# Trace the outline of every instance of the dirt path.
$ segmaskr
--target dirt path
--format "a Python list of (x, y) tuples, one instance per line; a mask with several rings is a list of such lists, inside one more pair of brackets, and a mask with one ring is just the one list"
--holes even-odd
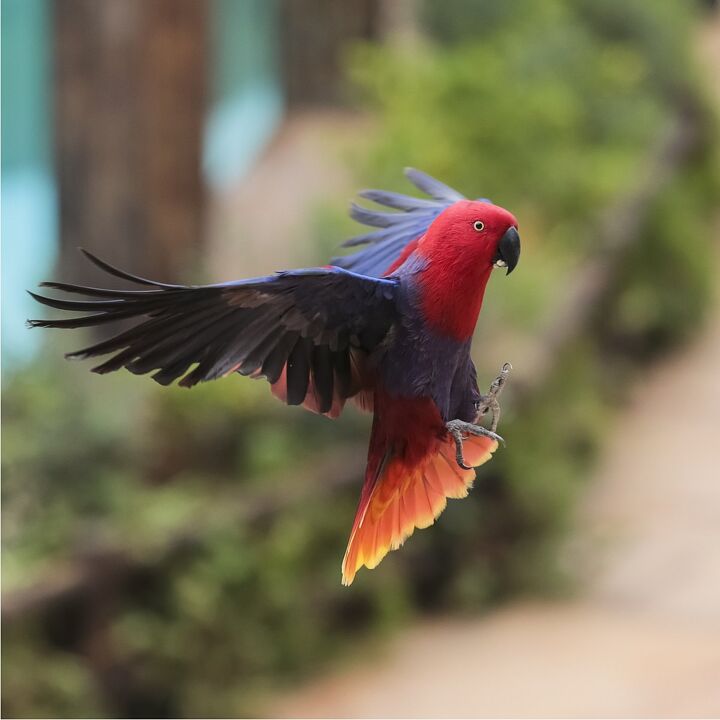
[[(448, 620), (423, 624), (397, 638), (379, 658), (343, 670), (282, 699), (270, 712), (280, 717), (666, 717), (720, 717), (720, 296), (705, 333), (691, 348), (650, 371), (612, 431), (605, 454), (578, 514), (574, 558), (581, 558), (588, 580), (586, 590), (576, 600), (552, 603), (519, 603), (474, 621)], [(702, 38), (707, 58), (720, 65), (720, 17)]]

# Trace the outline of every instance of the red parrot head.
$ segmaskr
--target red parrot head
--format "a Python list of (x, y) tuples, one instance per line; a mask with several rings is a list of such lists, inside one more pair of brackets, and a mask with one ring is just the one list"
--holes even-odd
[(417, 252), (427, 262), (421, 281), (425, 316), (430, 323), (444, 334), (463, 340), (471, 336), (476, 324), (488, 280), (494, 266), (506, 268), (509, 275), (519, 261), (520, 243), (516, 219), (509, 211), (488, 202), (463, 200), (455, 203), (438, 215), (418, 243)]
[(420, 254), (432, 260), (447, 261), (450, 254), (455, 259), (462, 258), (462, 262), (472, 265), (479, 269), (489, 269), (493, 267), (506, 267), (508, 275), (517, 266), (520, 253), (520, 242), (516, 218), (505, 209), (485, 201), (466, 201), (457, 202), (442, 212), (430, 226), (425, 236), (419, 241), (418, 248)]

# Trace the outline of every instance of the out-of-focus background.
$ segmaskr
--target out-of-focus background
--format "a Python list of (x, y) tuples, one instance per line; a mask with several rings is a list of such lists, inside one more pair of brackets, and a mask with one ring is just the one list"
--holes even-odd
[[(2, 0), (3, 715), (19, 717), (366, 716), (707, 716), (720, 714), (720, 309), (718, 305), (720, 24), (713, 2), (622, 0), (504, 0)], [(322, 264), (355, 229), (344, 211), (356, 188), (378, 186), (407, 192), (402, 167), (419, 166), (472, 197), (487, 196), (519, 217), (524, 257), (512, 279), (493, 278), (474, 344), (482, 387), (508, 359), (516, 366), (501, 429), (509, 444), (479, 471), (473, 493), (348, 588), (341, 588), (339, 567), (361, 483), (370, 418), (349, 409), (337, 424), (273, 401), (264, 383), (232, 378), (185, 392), (124, 373), (100, 377), (61, 358), (89, 338), (26, 330), (23, 320), (41, 314), (22, 291), (49, 277), (105, 283), (74, 249), (80, 245), (133, 272), (167, 281), (220, 281), (295, 266)]]

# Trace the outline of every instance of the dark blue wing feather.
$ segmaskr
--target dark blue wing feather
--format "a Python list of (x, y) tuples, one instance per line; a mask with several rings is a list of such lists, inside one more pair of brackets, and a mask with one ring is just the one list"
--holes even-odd
[(407, 244), (424, 234), (437, 216), (453, 203), (464, 198), (461, 194), (426, 174), (408, 167), (404, 174), (418, 188), (433, 199), (418, 198), (398, 193), (379, 190), (367, 190), (358, 194), (362, 197), (399, 213), (365, 208), (353, 203), (350, 212), (352, 218), (365, 225), (380, 229), (353, 237), (343, 243), (343, 247), (367, 246), (353, 254), (331, 259), (333, 265), (374, 277), (380, 277), (402, 252)]
[(405, 175), (415, 186), (432, 199), (427, 199), (381, 190), (366, 190), (359, 193), (361, 197), (398, 212), (370, 209), (351, 203), (350, 216), (360, 223), (378, 229), (351, 238), (343, 243), (343, 247), (367, 246), (352, 254), (331, 259), (333, 265), (373, 277), (381, 277), (387, 269), (402, 253), (407, 244), (423, 235), (438, 215), (455, 202), (465, 199), (460, 193), (425, 173), (412, 168), (405, 168)]
[(93, 370), (102, 374), (124, 367), (137, 375), (155, 371), (153, 378), (164, 385), (180, 379), (180, 384), (187, 387), (233, 373), (266, 377), (274, 386), (282, 377), (281, 397), (290, 404), (303, 404), (320, 413), (338, 413), (343, 401), (361, 389), (352, 368), (358, 354), (368, 355), (380, 344), (397, 318), (396, 281), (367, 277), (335, 267), (287, 271), (270, 276), (204, 286), (165, 285), (124, 273), (86, 253), (91, 261), (107, 272), (153, 289), (142, 291), (96, 289), (62, 283), (43, 283), (44, 286), (83, 296), (83, 301), (45, 297), (31, 293), (38, 302), (55, 309), (81, 313), (81, 317), (28, 321), (32, 327), (69, 328), (103, 325), (120, 320), (134, 320), (138, 323), (109, 339), (68, 355), (74, 359), (112, 355)]
[(450, 204), (459, 200), (466, 199), (462, 194), (427, 174), (414, 168), (405, 168), (405, 176), (419, 189), (437, 201)]

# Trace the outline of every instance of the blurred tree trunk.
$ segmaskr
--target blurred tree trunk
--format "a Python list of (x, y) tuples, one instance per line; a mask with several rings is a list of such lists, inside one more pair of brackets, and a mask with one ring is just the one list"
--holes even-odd
[(355, 0), (351, 2), (339, 2), (335, 0), (283, 0), (281, 4), (281, 45), (283, 53), (282, 64), (287, 101), (290, 106), (321, 104), (334, 104), (343, 99), (340, 92), (343, 68), (342, 54), (347, 48), (348, 42), (357, 39), (375, 39), (380, 33), (380, 0)]
[(208, 3), (204, 0), (54, 0), (56, 166), (59, 186), (62, 274), (69, 279), (98, 282), (98, 274), (74, 250), (80, 245), (133, 272), (173, 281), (189, 274), (202, 237), (204, 194), (201, 175), (201, 145), (206, 96)]

